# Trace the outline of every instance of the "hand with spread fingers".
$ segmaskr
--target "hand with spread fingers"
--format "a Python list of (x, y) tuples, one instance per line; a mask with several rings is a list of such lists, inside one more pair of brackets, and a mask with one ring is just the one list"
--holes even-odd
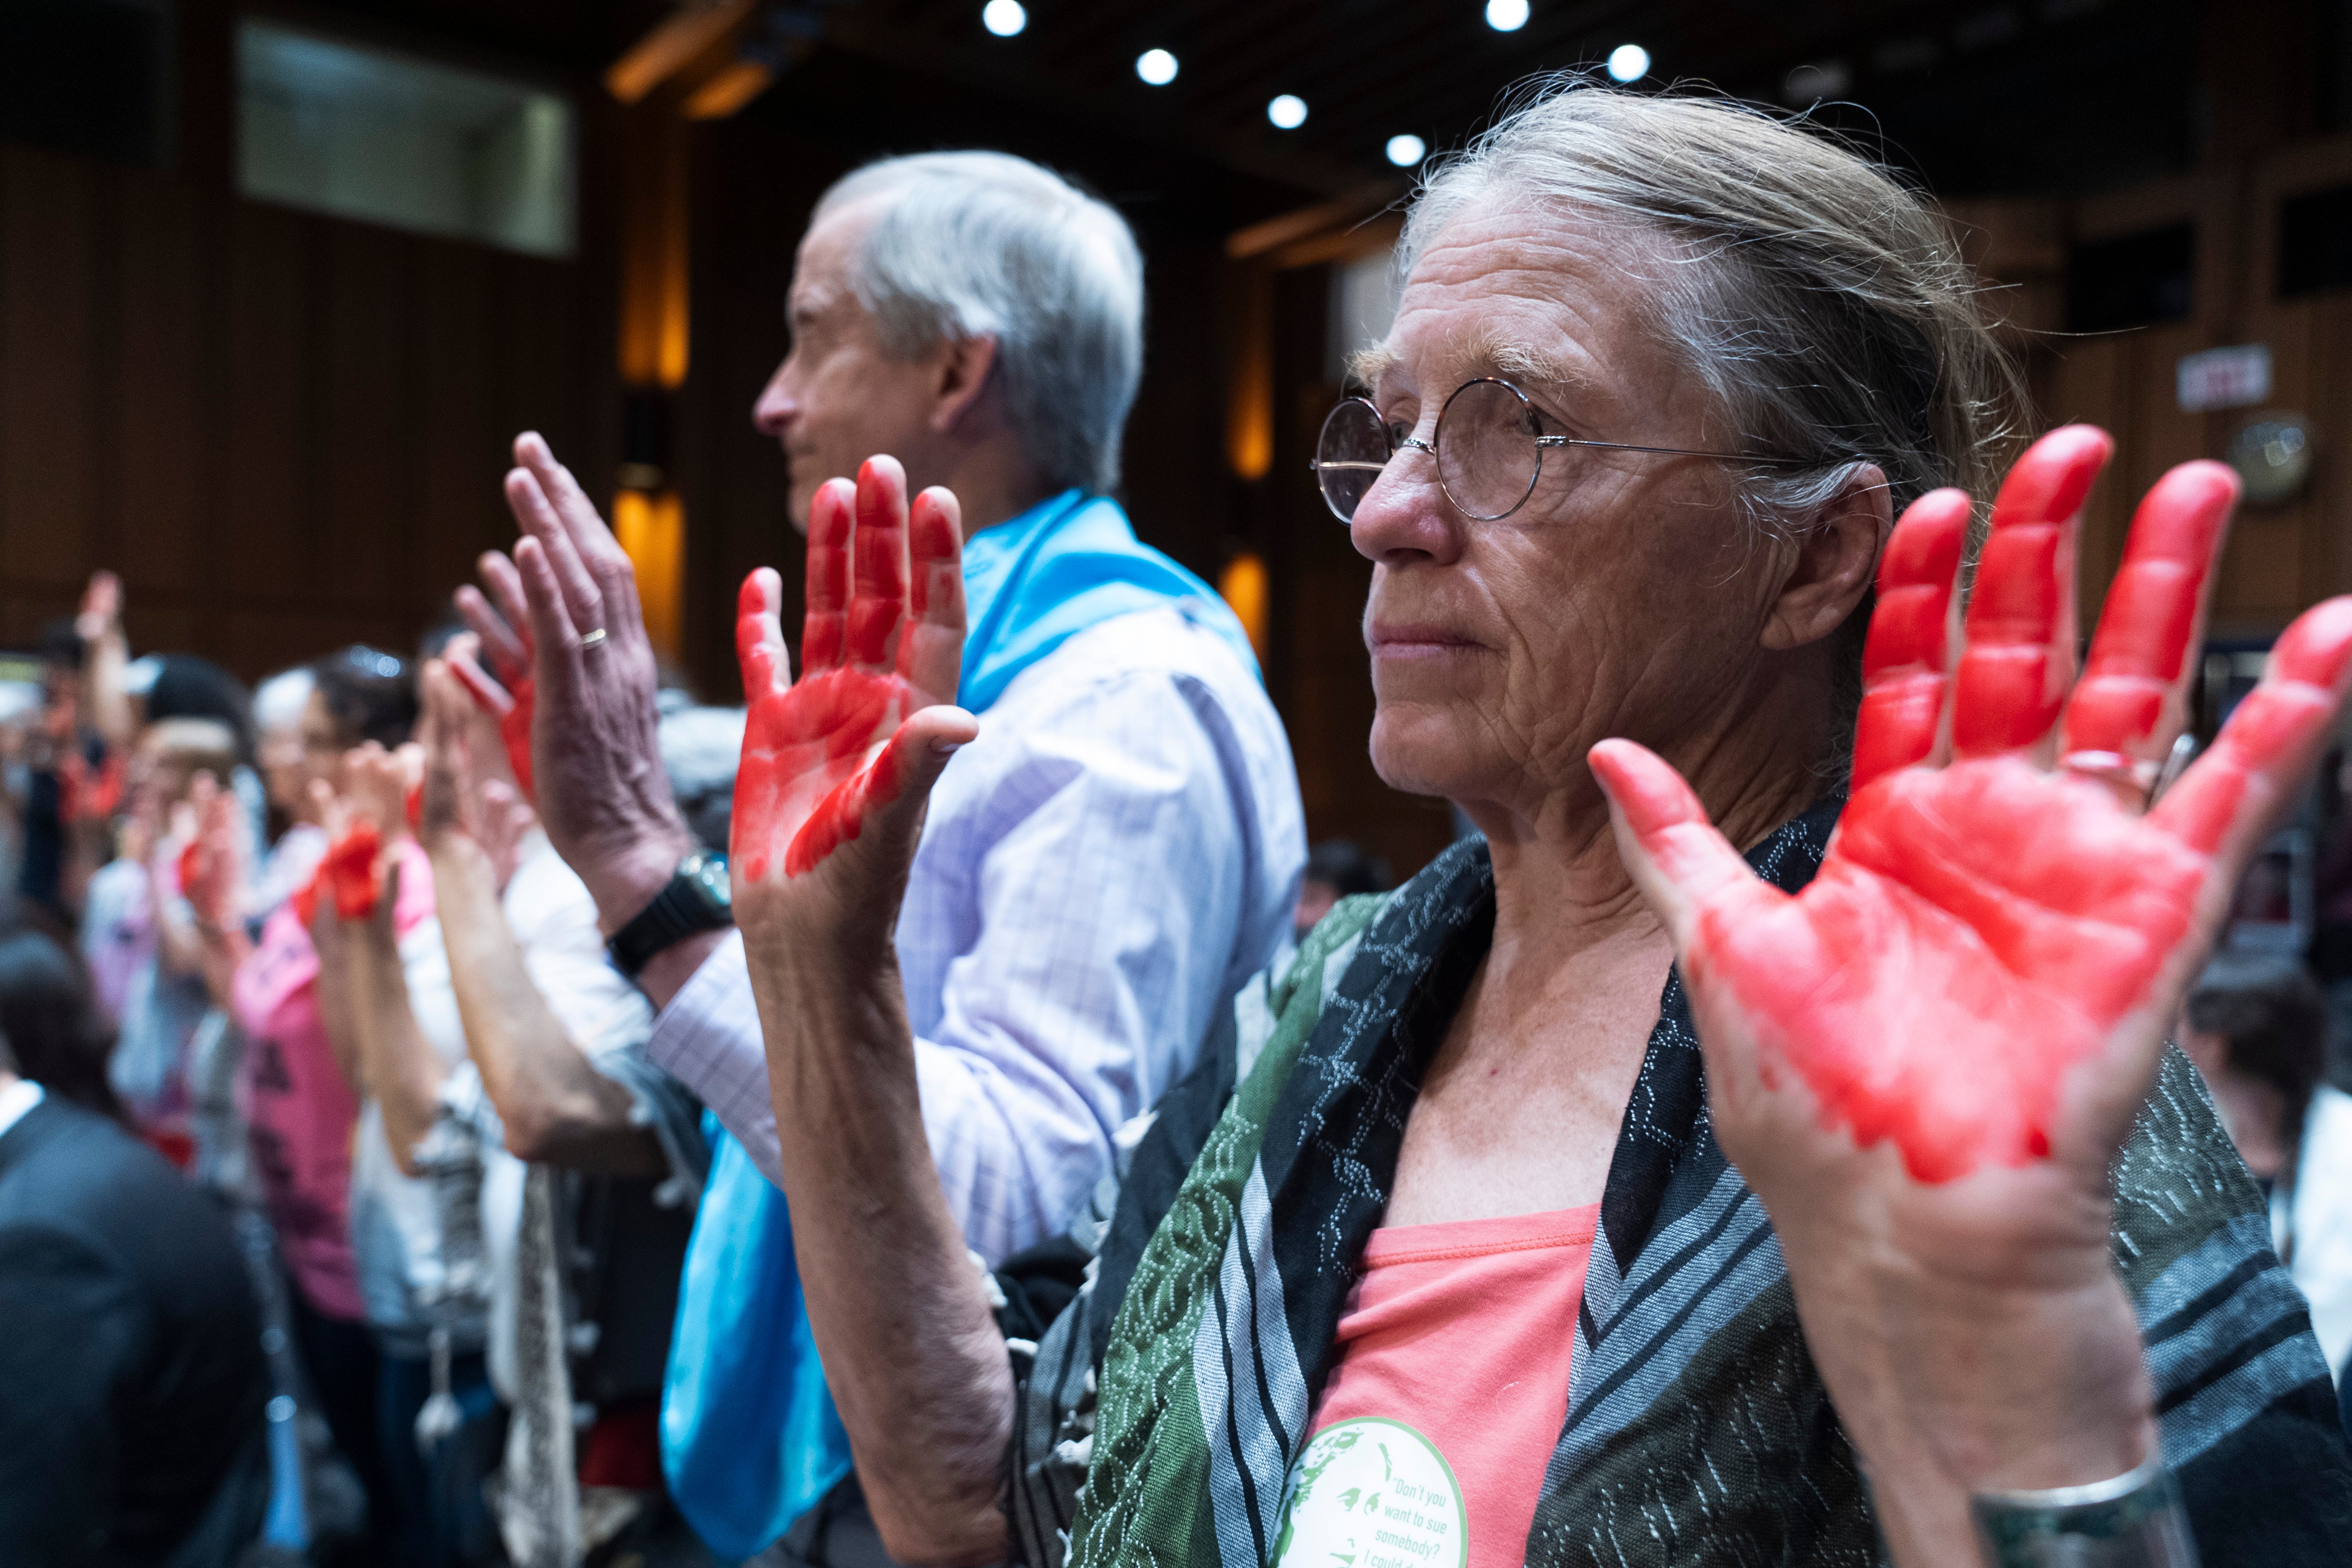
[(781, 579), (763, 567), (742, 588), (737, 642), (750, 708), (730, 831), (734, 906), (748, 943), (797, 945), (814, 940), (865, 956), (886, 957), (929, 790), (954, 750), (977, 735), (977, 720), (954, 706), (964, 634), (961, 521), (952, 494), (929, 489), (908, 505), (902, 468), (883, 456), (865, 464), (856, 481), (829, 480), (811, 504), (803, 674), (793, 681), (781, 632)]
[(530, 730), (530, 760), (518, 775), (529, 786), (552, 845), (590, 889), (607, 934), (625, 924), (658, 894), (695, 842), (675, 805), (657, 748), (657, 659), (644, 627), (632, 565), (579, 484), (535, 433), (515, 441), (516, 466), (506, 478), (506, 499), (524, 533), (510, 561), (494, 552), (482, 558), (482, 575), (498, 605), (471, 590), (460, 593), (458, 604), (482, 639), (483, 652)]
[(479, 848), (489, 862), (494, 888), (502, 890), (513, 874), (523, 837), (535, 820), (531, 807), (488, 760), (490, 752), (477, 731), (488, 718), (471, 678), (462, 673), (472, 665), (467, 637), (453, 639), (446, 659), (427, 660), (420, 673), (423, 717), (419, 731), (423, 759), (418, 834), (428, 852), (438, 857), (450, 838), (463, 838)]
[(2195, 462), (2167, 474), (2143, 501), (2081, 679), (2075, 679), (2073, 565), (2079, 512), (2110, 450), (2102, 433), (2079, 426), (2053, 432), (2018, 461), (1998, 498), (1964, 629), (1955, 632), (1955, 586), (1971, 508), (1959, 491), (1935, 491), (1909, 508), (1885, 549), (1867, 651), (1851, 799), (1817, 878), (1793, 898), (1758, 879), (1671, 767), (1637, 744), (1611, 740), (1592, 751), (1627, 868), (1672, 933), (1703, 1040), (1716, 1134), (1773, 1220), (1814, 1358), (1872, 1477), (1890, 1540), (1937, 1562), (1968, 1527), (1884, 1479), (1932, 1472), (1964, 1491), (2082, 1484), (2133, 1470), (2153, 1449), (2156, 1424), (2134, 1310), (2109, 1258), (2110, 1165), (2151, 1085), (2179, 1001), (2212, 941), (2242, 868), (2314, 763), (2352, 670), (2352, 598), (2321, 604), (2281, 637), (2265, 678), (2206, 754), (2150, 808), (2146, 797), (2180, 728), (2207, 588), (2238, 489), (2225, 468)]

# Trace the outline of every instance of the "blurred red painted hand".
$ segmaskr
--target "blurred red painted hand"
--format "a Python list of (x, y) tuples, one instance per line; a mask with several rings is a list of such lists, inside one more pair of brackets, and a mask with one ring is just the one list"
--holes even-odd
[(215, 927), (227, 928), (242, 919), (239, 899), (245, 878), (247, 855), (239, 804), (233, 793), (221, 789), (209, 773), (198, 773), (191, 785), (192, 828), (180, 853), (178, 874), (182, 893), (201, 918)]
[[(781, 633), (780, 578), (763, 567), (742, 588), (738, 638), (749, 711), (732, 820), (731, 859), (739, 919), (762, 909), (762, 892), (810, 872), (902, 802), (911, 811), (910, 830), (946, 754), (976, 733), (976, 721), (954, 707), (964, 631), (960, 519), (953, 496), (935, 489), (916, 499), (910, 515), (902, 471), (893, 458), (877, 457), (865, 465), (856, 484), (835, 479), (819, 491), (811, 507), (803, 677), (793, 682)], [(906, 867), (899, 863), (875, 881), (876, 889), (903, 884)]]
[(520, 637), (519, 661), (498, 660), (500, 673), (495, 678), (485, 671), (477, 657), (478, 648), (487, 650), (488, 642), (455, 638), (444, 655), (448, 667), (461, 681), (476, 704), (495, 720), (517, 786), (525, 801), (532, 798), (531, 729), (533, 715), (533, 689), (529, 662), (530, 652), (527, 636)]
[[(2305, 615), (2280, 640), (2268, 676), (2217, 742), (2151, 813), (2139, 806), (2179, 728), (2205, 586), (2237, 489), (2227, 469), (2206, 462), (2174, 469), (2144, 501), (2080, 685), (2072, 683), (2074, 521), (2109, 450), (2100, 432), (2074, 426), (2046, 437), (2016, 466), (1997, 504), (1953, 678), (1947, 617), (1969, 510), (1958, 491), (1937, 492), (1910, 508), (1886, 549), (1866, 660), (1852, 799), (1816, 881), (1792, 899), (1754, 878), (1666, 765), (1632, 742), (1605, 742), (1593, 760), (1622, 816), (1629, 861), (1674, 930), (1696, 1005), (1738, 1064), (1769, 1093), (1792, 1073), (1818, 1104), (1819, 1119), (1865, 1146), (1890, 1140), (1913, 1177), (1933, 1183), (2063, 1152), (2103, 1169), (2147, 1085), (2177, 1000), (2201, 959), (2251, 847), (2313, 761), (2352, 658), (2352, 599), (2333, 601)], [(2093, 1081), (2075, 1084), (2073, 1070), (2096, 1058)]]

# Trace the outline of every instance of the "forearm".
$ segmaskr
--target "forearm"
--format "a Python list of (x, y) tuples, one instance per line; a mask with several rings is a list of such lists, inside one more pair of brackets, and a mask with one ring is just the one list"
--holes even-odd
[(200, 927), (202, 942), (201, 966), (213, 1004), (226, 1011), (233, 1009), (235, 975), (253, 952), (253, 943), (241, 925)]
[(452, 981), (469, 1050), (501, 1122), (509, 1150), (523, 1160), (620, 1173), (654, 1174), (663, 1169), (659, 1147), (652, 1134), (634, 1124), (628, 1090), (599, 1072), (572, 1038), (534, 984), (499, 903), (488, 857), (470, 838), (450, 834), (431, 851), (438, 908), (450, 959)]
[(380, 1103), (387, 1140), (403, 1173), (415, 1174), (414, 1150), (431, 1130), (439, 1113), (438, 1089), (447, 1069), (415, 1022), (400, 955), (389, 931), (371, 921), (355, 923), (345, 932), (352, 949), (352, 1012), (360, 1068), (365, 1092)]
[(1874, 1509), (1897, 1568), (1976, 1568), (1980, 1562), (1968, 1512), (1971, 1495), (2000, 1490), (2040, 1490), (2105, 1481), (2127, 1474), (2155, 1451), (2157, 1425), (2137, 1318), (2124, 1286), (2101, 1258), (2098, 1273), (2032, 1289), (1957, 1287), (1939, 1280), (1930, 1304), (1901, 1286), (1885, 1292), (1850, 1278), (1837, 1282), (1834, 1305), (1791, 1269), (1809, 1344), (1869, 1480)]
[(111, 752), (126, 751), (135, 738), (135, 727), (124, 682), (128, 658), (126, 639), (118, 626), (91, 640), (85, 658), (85, 675), (91, 723)]
[(801, 1280), (834, 1397), (850, 1436), (862, 1487), (890, 1553), (911, 1563), (978, 1563), (1000, 1562), (1007, 1548), (999, 1496), (1013, 1409), (1013, 1388), (1003, 1338), (938, 1180), (921, 1115), (911, 1036), (894, 965), (856, 979), (803, 949), (789, 956), (769, 952), (753, 963)]

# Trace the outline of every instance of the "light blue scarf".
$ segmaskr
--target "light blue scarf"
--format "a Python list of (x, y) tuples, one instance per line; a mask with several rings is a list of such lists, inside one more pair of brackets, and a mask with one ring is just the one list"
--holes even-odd
[[(687, 1255), (664, 1392), (661, 1429), (664, 1468), (679, 1509), (709, 1547), (731, 1559), (761, 1552), (851, 1470), (849, 1446), (824, 1382), (794, 1265), (787, 1205), (738, 1142), (708, 1116), (713, 1159)], [(1254, 671), (1257, 667), (1241, 625), (1205, 582), (1139, 542), (1117, 502), (1072, 489), (970, 538), (963, 552), (968, 626), (958, 702), (976, 714), (993, 705), (1019, 675), (1078, 633), (1119, 615), (1169, 607), (1222, 637)]]

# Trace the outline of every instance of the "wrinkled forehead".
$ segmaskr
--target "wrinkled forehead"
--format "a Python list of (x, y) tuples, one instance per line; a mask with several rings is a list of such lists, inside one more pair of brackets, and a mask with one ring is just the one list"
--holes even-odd
[(1421, 396), (1436, 396), (1475, 375), (1497, 375), (1584, 402), (1599, 399), (1636, 403), (1662, 392), (1675, 362), (1672, 348), (1660, 329), (1662, 294), (1678, 260), (1664, 237), (1586, 210), (1515, 203), (1474, 205), (1454, 216), (1423, 244), (1407, 279), (1393, 326), (1384, 340), (1358, 357), (1356, 369), (1370, 386), (1396, 383)]

